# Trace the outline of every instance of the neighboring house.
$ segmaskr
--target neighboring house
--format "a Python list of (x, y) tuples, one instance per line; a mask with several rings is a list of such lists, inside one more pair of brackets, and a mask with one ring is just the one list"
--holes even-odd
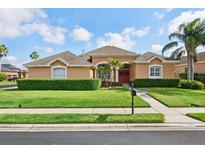
[[(24, 66), (28, 68), (28, 77), (31, 78), (101, 78), (101, 74), (96, 71), (98, 67), (107, 64), (110, 58), (117, 58), (121, 60), (124, 65), (124, 67), (116, 71), (117, 82), (125, 83), (133, 80), (137, 78), (175, 78), (176, 74), (175, 73), (175, 65), (180, 61), (167, 60), (163, 58), (159, 55), (149, 52), (145, 53), (146, 54), (139, 55), (133, 52), (127, 50), (112, 46), (105, 46), (83, 54), (79, 56), (75, 55), (68, 51), (34, 61), (24, 64)], [(113, 71), (106, 76), (113, 81)]]
[[(194, 63), (194, 72), (197, 73), (205, 73), (205, 52), (200, 52), (202, 53), (198, 53), (197, 56), (197, 62)], [(187, 63), (187, 57), (185, 56), (183, 57), (182, 57), (179, 64), (177, 65), (176, 66), (176, 71), (177, 75), (181, 73), (186, 73), (187, 71), (187, 66), (188, 68)]]
[(10, 64), (1, 64), (1, 72), (5, 73), (7, 76), (7, 80), (15, 78), (26, 78), (27, 76), (27, 71), (25, 70), (23, 70), (17, 67)]

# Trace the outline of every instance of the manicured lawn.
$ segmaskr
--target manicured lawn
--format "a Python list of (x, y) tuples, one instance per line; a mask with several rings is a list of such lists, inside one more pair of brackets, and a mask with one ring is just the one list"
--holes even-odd
[(145, 114), (125, 115), (119, 115), (101, 114), (103, 115), (95, 114), (0, 114), (0, 123), (19, 124), (25, 124), (23, 123), (32, 124), (39, 124), (58, 123), (161, 123), (165, 120), (162, 114)]
[[(20, 103), (22, 108), (67, 108), (69, 107), (74, 108), (74, 107), (78, 108), (103, 107), (130, 107), (131, 105), (131, 97), (130, 93), (127, 89), (122, 87), (117, 87), (119, 88), (106, 89), (102, 89), (94, 91), (39, 91), (32, 91), (10, 90), (0, 90), (0, 108), (18, 108)], [(150, 107), (149, 104), (144, 101), (139, 97), (135, 97), (135, 106), (138, 107)]]
[(189, 114), (185, 114), (188, 116), (195, 119), (200, 120), (204, 122), (205, 122), (205, 113), (187, 113)]
[(149, 94), (164, 104), (169, 107), (205, 107), (205, 90), (192, 90), (188, 89), (172, 88), (143, 88), (143, 90), (145, 90), (149, 92)]
[(0, 85), (12, 84), (16, 84), (16, 82), (8, 81), (0, 81)]

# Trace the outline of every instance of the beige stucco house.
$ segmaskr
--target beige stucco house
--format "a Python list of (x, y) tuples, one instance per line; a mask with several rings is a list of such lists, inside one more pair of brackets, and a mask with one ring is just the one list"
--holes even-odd
[[(194, 63), (194, 72), (197, 73), (205, 73), (205, 52), (200, 52), (202, 53), (198, 53), (197, 56), (197, 62)], [(181, 73), (186, 73), (187, 71), (187, 66), (188, 68), (187, 63), (187, 57), (185, 56), (186, 57), (182, 57), (179, 64), (177, 65), (176, 66), (176, 71), (177, 75)]]
[[(34, 61), (24, 64), (24, 66), (28, 68), (28, 78), (72, 78), (100, 78), (101, 74), (95, 70), (100, 66), (107, 64), (110, 58), (117, 58), (121, 60), (124, 65), (124, 67), (115, 71), (116, 82), (120, 82), (123, 83), (131, 81), (135, 79), (144, 78), (176, 78), (175, 66), (179, 61), (168, 60), (164, 58), (159, 55), (149, 52), (145, 53), (146, 54), (139, 55), (133, 52), (127, 50), (112, 46), (104, 46), (78, 56), (68, 51)], [(114, 71), (107, 74), (107, 78), (113, 81), (113, 76)]]
[(27, 76), (27, 70), (24, 70), (17, 67), (13, 65), (9, 64), (1, 64), (1, 72), (5, 73), (7, 75), (6, 79), (9, 80), (15, 79), (18, 78), (26, 78)]

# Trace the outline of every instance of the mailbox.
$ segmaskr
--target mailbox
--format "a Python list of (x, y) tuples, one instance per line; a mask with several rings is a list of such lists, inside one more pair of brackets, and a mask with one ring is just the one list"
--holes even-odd
[(135, 90), (132, 90), (132, 96), (137, 96), (137, 94)]

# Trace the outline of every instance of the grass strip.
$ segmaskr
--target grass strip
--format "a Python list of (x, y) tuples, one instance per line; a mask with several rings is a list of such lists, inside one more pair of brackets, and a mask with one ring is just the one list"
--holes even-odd
[(51, 124), (70, 123), (162, 123), (164, 120), (164, 116), (161, 114), (155, 113), (152, 113), (148, 114), (136, 114), (132, 115), (112, 114), (0, 114), (0, 123), (3, 124)]

